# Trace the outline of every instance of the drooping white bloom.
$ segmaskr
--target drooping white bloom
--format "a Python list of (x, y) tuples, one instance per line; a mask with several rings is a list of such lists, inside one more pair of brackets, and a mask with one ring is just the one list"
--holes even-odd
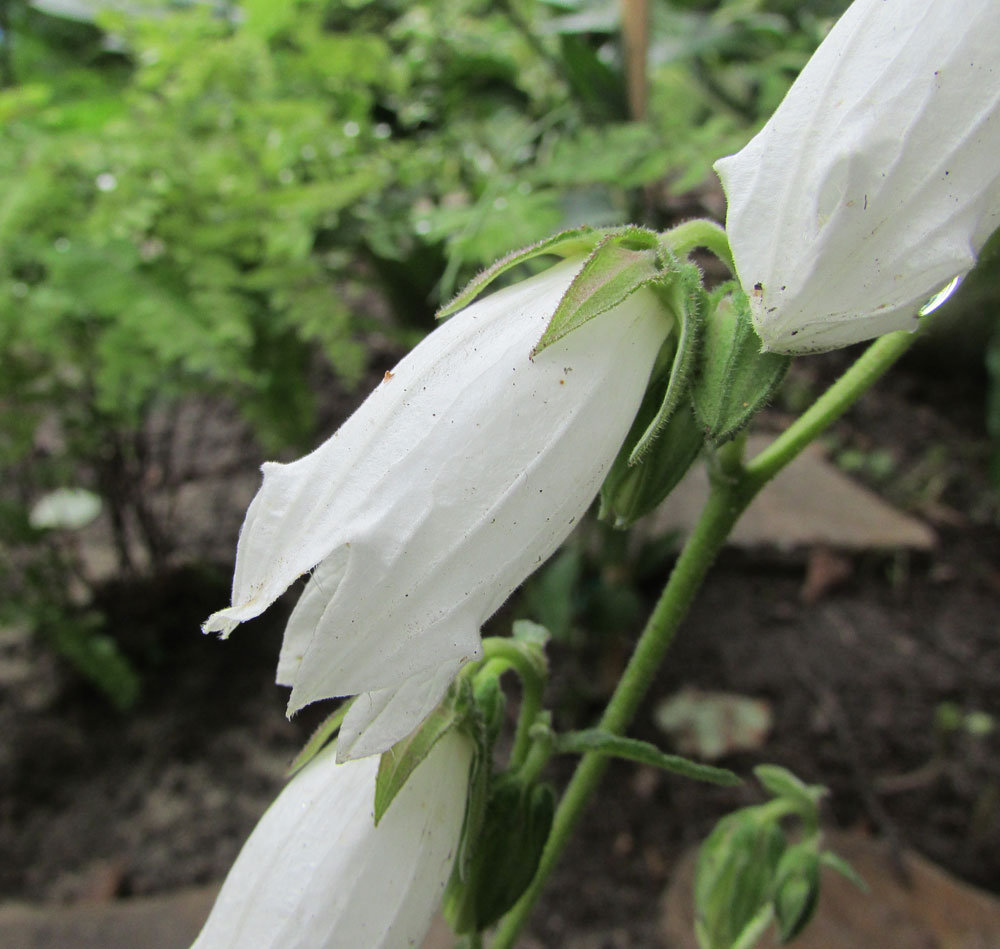
[(208, 920), (192, 949), (391, 949), (420, 945), (448, 880), (457, 850), (464, 816), (473, 743), (463, 734), (454, 730), (441, 737), (396, 796), (377, 827), (373, 821), (378, 756), (337, 764), (333, 747), (326, 749), (289, 783), (261, 819), (244, 846), (225, 881)]
[(967, 272), (1000, 220), (1000, 11), (996, 0), (855, 0), (810, 60), (767, 125), (741, 152), (716, 163), (728, 198), (727, 228), (741, 282), (751, 301), (755, 325), (766, 349), (787, 352), (819, 351), (838, 347), (900, 329), (914, 329), (917, 310), (954, 278)]
[(643, 289), (531, 357), (531, 353), (583, 261), (576, 258), (480, 300), (441, 325), (405, 357), (334, 436), (309, 455), (290, 465), (265, 464), (263, 485), (250, 507), (240, 536), (231, 607), (212, 615), (204, 629), (228, 634), (235, 625), (261, 613), (298, 576), (315, 569), (286, 629), (277, 681), (292, 686), (289, 713), (319, 698), (358, 694), (342, 727), (339, 753), (343, 759), (380, 752), (410, 732), (438, 702), (461, 665), (479, 655), (481, 625), (534, 569), (555, 550), (593, 499), (638, 409), (656, 354), (672, 325), (651, 293)]

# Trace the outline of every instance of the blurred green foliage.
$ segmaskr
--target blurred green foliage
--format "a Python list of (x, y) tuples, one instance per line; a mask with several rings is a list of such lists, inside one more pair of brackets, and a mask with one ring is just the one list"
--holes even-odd
[[(0, 11), (0, 455), (5, 504), (22, 512), (46, 489), (83, 485), (103, 496), (125, 568), (131, 564), (124, 536), (130, 524), (157, 568), (171, 552), (170, 531), (147, 497), (157, 453), (149, 423), (154, 412), (191, 397), (224, 399), (237, 407), (268, 451), (307, 445), (313, 436), (315, 399), (308, 380), (319, 362), (349, 386), (362, 379), (371, 333), (407, 342), (430, 327), (433, 309), (479, 268), (509, 250), (569, 226), (634, 220), (660, 227), (673, 215), (698, 210), (698, 200), (678, 197), (710, 180), (711, 161), (741, 146), (777, 103), (845, 0), (829, 3), (782, 0), (654, 1), (648, 39), (649, 110), (643, 122), (629, 120), (617, 0), (341, 0), (247, 0), (241, 4), (75, 0), (9, 0)], [(0, 586), (7, 600), (30, 604), (31, 558), (5, 556)], [(0, 546), (24, 545), (23, 533), (3, 529)], [(36, 533), (30, 541), (52, 547), (59, 539)]]

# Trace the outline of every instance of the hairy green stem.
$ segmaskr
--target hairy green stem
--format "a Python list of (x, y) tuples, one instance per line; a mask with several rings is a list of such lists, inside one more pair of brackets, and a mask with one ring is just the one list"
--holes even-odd
[(718, 224), (708, 219), (696, 218), (685, 222), (661, 234), (661, 244), (679, 257), (684, 257), (693, 250), (700, 247), (708, 250), (721, 260), (731, 273), (735, 275), (736, 270), (726, 231)]
[(777, 439), (746, 465), (746, 478), (759, 487), (769, 480), (844, 412), (854, 401), (877, 381), (913, 343), (916, 333), (898, 332), (884, 336), (869, 346), (866, 350), (825, 393)]
[[(724, 447), (704, 510), (685, 545), (597, 727), (621, 735), (629, 725), (652, 682), (680, 624), (711, 565), (741, 514), (761, 488), (828, 426), (839, 417), (904, 353), (915, 337), (906, 333), (895, 333), (876, 341), (796, 422), (744, 468)], [(609, 763), (608, 757), (594, 753), (583, 755), (558, 805), (551, 832), (535, 876), (524, 894), (499, 925), (490, 949), (511, 949)]]

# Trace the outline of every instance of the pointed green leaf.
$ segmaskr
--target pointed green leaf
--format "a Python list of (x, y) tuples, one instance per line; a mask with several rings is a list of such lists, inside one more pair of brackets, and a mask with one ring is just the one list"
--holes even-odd
[(591, 254), (563, 297), (532, 354), (536, 355), (549, 345), (565, 336), (588, 321), (612, 308), (639, 289), (661, 278), (664, 274), (657, 250), (657, 238), (654, 233), (640, 228), (626, 228), (606, 236)]
[(651, 743), (615, 735), (597, 728), (561, 734), (557, 738), (555, 750), (559, 753), (572, 753), (576, 754), (597, 753), (621, 758), (656, 767), (678, 775), (723, 786), (737, 786), (744, 782), (732, 771), (701, 764), (676, 755), (664, 753)]
[(729, 284), (713, 295), (706, 318), (699, 372), (692, 388), (695, 411), (709, 439), (717, 444), (730, 440), (773, 395), (790, 365), (790, 358), (781, 354), (760, 352), (760, 339), (753, 328), (748, 299), (742, 291)]
[(354, 699), (352, 698), (342, 703), (319, 725), (293, 760), (286, 772), (286, 778), (291, 778), (309, 763), (323, 748), (339, 729)]
[(548, 254), (562, 257), (583, 256), (592, 252), (609, 230), (601, 230), (585, 225), (559, 233), (529, 246), (514, 251), (494, 263), (479, 274), (448, 303), (437, 312), (436, 318), (441, 319), (451, 315), (468, 305), (485, 290), (490, 283), (509, 269), (535, 257)]

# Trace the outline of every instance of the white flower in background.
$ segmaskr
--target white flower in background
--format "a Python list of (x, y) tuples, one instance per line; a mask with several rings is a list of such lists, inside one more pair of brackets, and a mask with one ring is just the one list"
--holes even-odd
[(947, 284), (970, 269), (988, 237), (1000, 224), (1000, 5), (994, 0), (856, 0), (822, 43), (766, 126), (741, 152), (716, 163), (728, 198), (727, 230), (743, 288), (750, 298), (755, 325), (766, 349), (787, 352), (819, 351), (839, 347), (895, 330), (915, 328), (918, 309)]
[(650, 291), (640, 290), (530, 358), (558, 304), (583, 262), (579, 257), (472, 304), (438, 328), (405, 357), (334, 436), (309, 455), (290, 465), (264, 464), (264, 484), (249, 508), (239, 541), (231, 607), (212, 615), (203, 628), (228, 634), (237, 624), (260, 614), (299, 576), (316, 568), (290, 620), (279, 659), (278, 683), (292, 686), (289, 714), (314, 700), (358, 694), (341, 728), (339, 753), (342, 759), (383, 751), (413, 730), (440, 700), (461, 665), (479, 656), (481, 625), (560, 544), (594, 498), (639, 407), (652, 365), (672, 323)]
[(390, 949), (420, 946), (449, 878), (459, 842), (465, 810), (473, 743), (462, 733), (453, 729), (438, 741), (399, 792), (376, 828), (373, 818), (378, 756), (337, 765), (333, 747), (326, 749), (289, 783), (257, 824), (226, 879), (209, 918), (192, 949)]

